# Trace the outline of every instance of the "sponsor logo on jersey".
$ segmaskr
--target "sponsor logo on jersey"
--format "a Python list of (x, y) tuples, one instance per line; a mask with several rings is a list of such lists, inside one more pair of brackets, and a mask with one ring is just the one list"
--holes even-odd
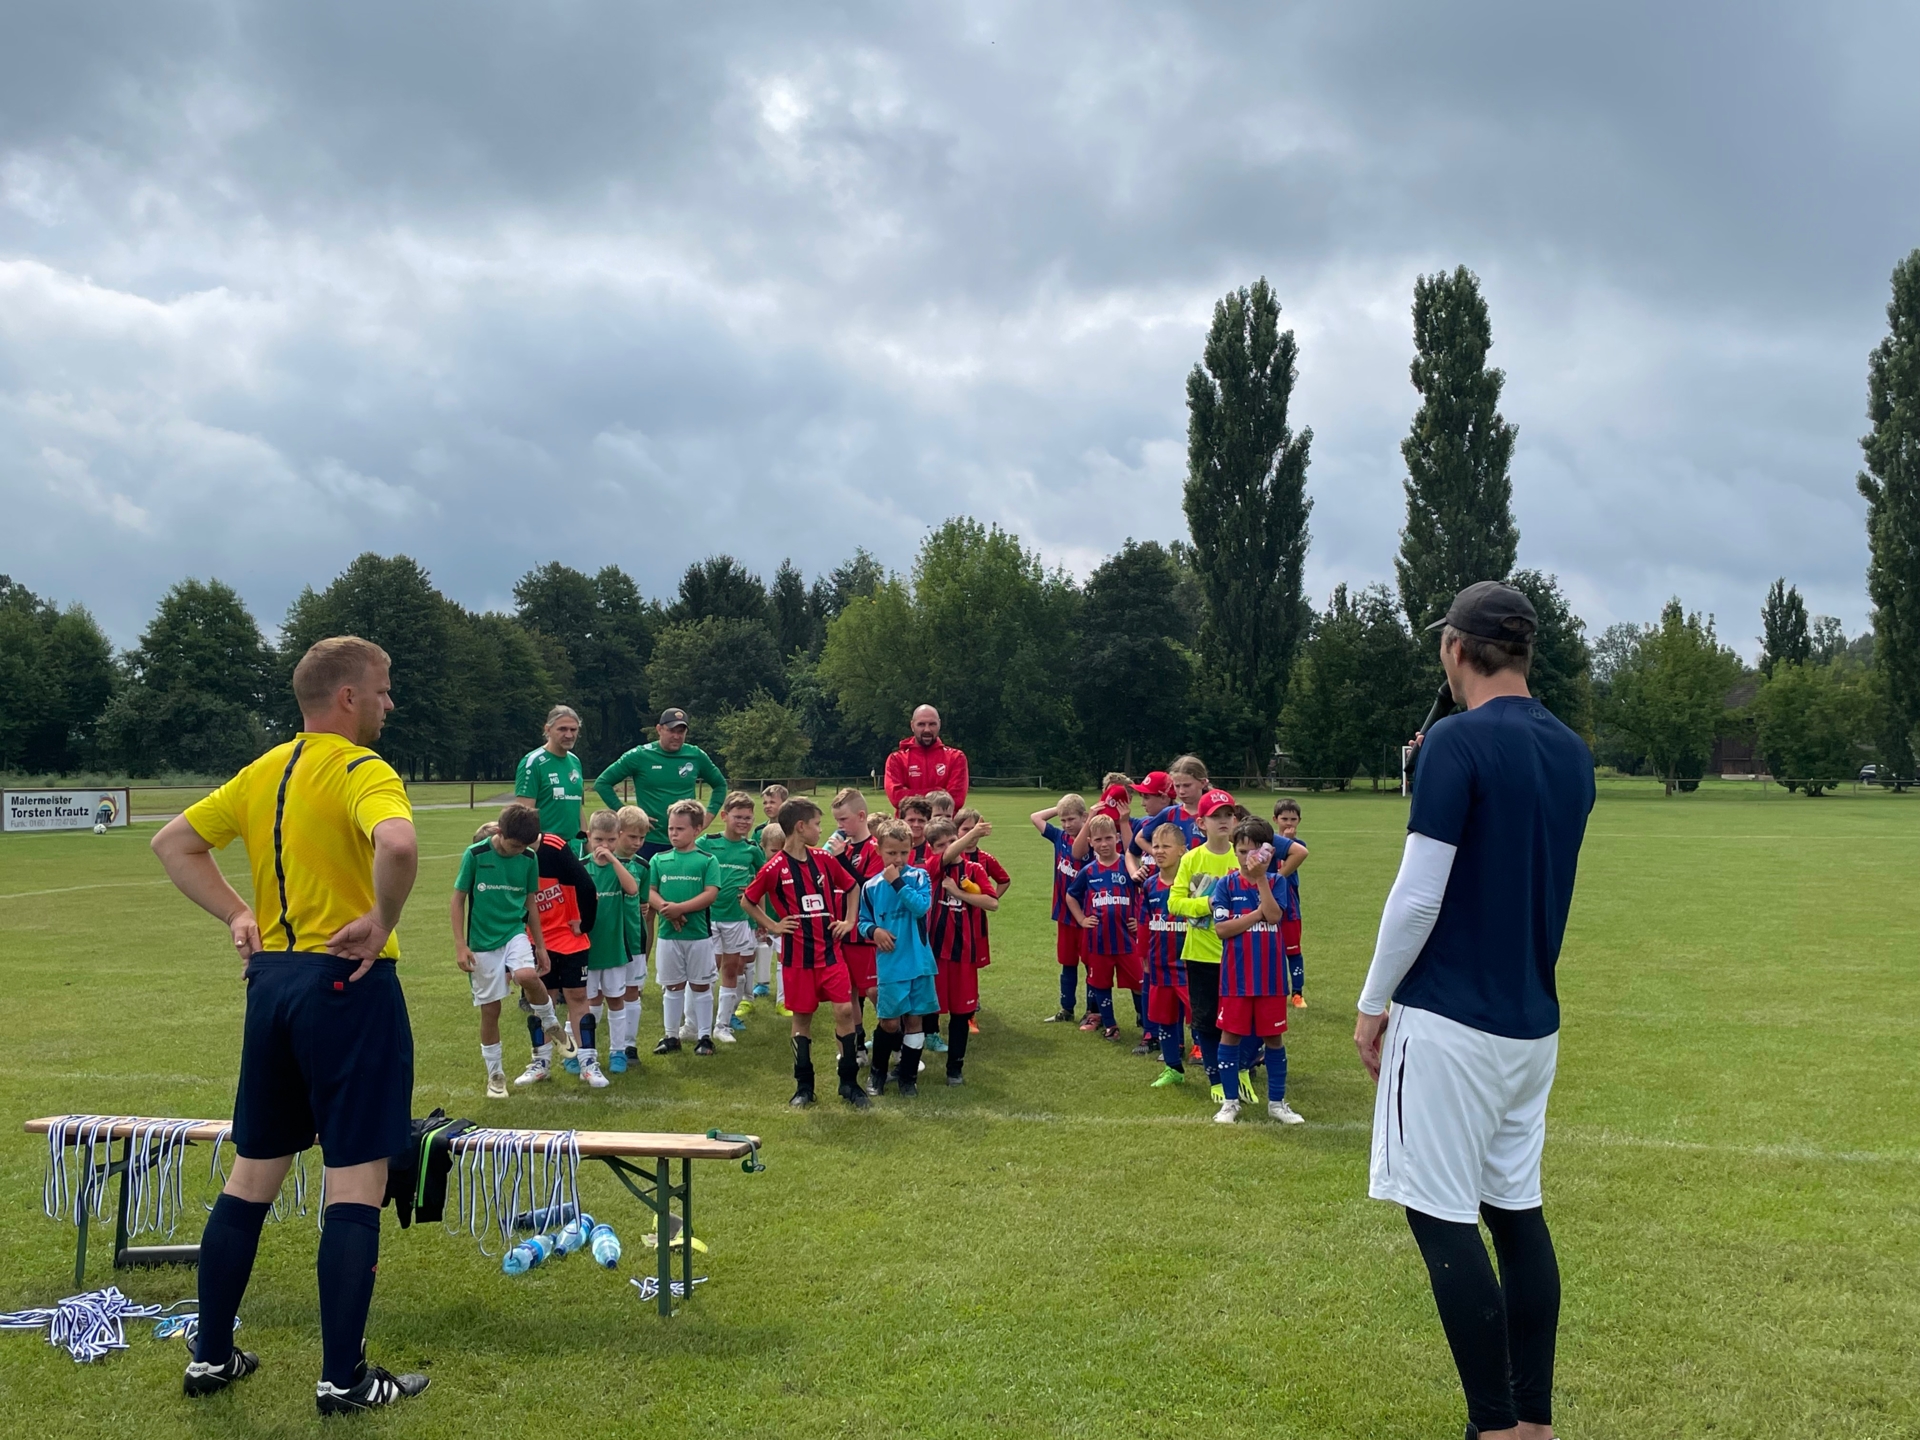
[(800, 897), (802, 914), (820, 914), (825, 912), (826, 908), (824, 897), (818, 894), (805, 894)]

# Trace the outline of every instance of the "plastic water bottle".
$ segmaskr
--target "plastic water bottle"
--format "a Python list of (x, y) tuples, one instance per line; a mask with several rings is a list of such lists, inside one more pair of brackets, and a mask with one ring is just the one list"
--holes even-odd
[(511, 1228), (515, 1230), (529, 1230), (542, 1231), (558, 1228), (575, 1217), (576, 1211), (571, 1203), (563, 1203), (551, 1209), (537, 1208), (517, 1213), (511, 1220)]
[(545, 1234), (539, 1234), (517, 1244), (508, 1251), (503, 1260), (503, 1271), (508, 1275), (521, 1275), (543, 1263), (555, 1252), (555, 1241)]
[(556, 1243), (558, 1253), (562, 1256), (569, 1255), (585, 1247), (595, 1226), (595, 1222), (591, 1214), (583, 1214), (565, 1225), (559, 1233)]
[(604, 1268), (614, 1269), (621, 1259), (621, 1244), (611, 1227), (603, 1223), (593, 1226), (590, 1236), (590, 1247), (594, 1260)]

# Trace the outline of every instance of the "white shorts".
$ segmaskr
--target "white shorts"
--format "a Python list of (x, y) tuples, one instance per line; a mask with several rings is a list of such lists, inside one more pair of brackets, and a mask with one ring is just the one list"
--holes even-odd
[(657, 943), (656, 958), (659, 984), (664, 988), (685, 984), (710, 985), (718, 974), (712, 939), (675, 940), (662, 937)]
[(743, 921), (712, 921), (716, 953), (735, 956), (749, 956), (755, 952), (755, 932), (751, 922)]
[(628, 989), (635, 990), (644, 987), (648, 974), (648, 965), (647, 956), (643, 954), (631, 956), (627, 971)]
[(585, 992), (588, 1006), (592, 1006), (597, 999), (609, 997), (623, 999), (629, 986), (631, 970), (631, 965), (619, 965), (598, 969), (589, 968), (586, 972)]
[(1451, 1222), (1477, 1224), (1481, 1203), (1512, 1210), (1532, 1209), (1542, 1204), (1541, 1165), (1547, 1104), (1557, 1065), (1558, 1033), (1536, 1039), (1516, 1039), (1482, 1032), (1424, 1009), (1395, 1005), (1385, 1032), (1372, 1131), (1369, 1195)]
[(504, 1000), (516, 987), (512, 977), (513, 970), (537, 968), (537, 961), (527, 935), (523, 932), (512, 936), (505, 946), (494, 950), (474, 952), (474, 968), (470, 975), (474, 1006), (480, 1006)]

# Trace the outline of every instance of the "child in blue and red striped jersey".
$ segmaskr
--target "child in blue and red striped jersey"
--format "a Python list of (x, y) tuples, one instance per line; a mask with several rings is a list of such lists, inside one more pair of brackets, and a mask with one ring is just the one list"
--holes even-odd
[(1144, 838), (1149, 840), (1161, 825), (1175, 824), (1180, 830), (1189, 849), (1205, 844), (1206, 838), (1197, 809), (1200, 799), (1211, 787), (1205, 763), (1192, 755), (1182, 755), (1173, 760), (1163, 776), (1158, 772), (1148, 777), (1149, 782), (1160, 776), (1172, 797), (1172, 802), (1142, 822), (1141, 830)]
[(1276, 877), (1286, 880), (1286, 893), (1282, 898), (1283, 911), (1282, 932), (1287, 956), (1289, 1003), (1296, 1008), (1306, 1008), (1304, 993), (1304, 961), (1302, 947), (1302, 925), (1298, 871), (1310, 853), (1297, 836), (1302, 816), (1298, 801), (1283, 797), (1274, 807)]
[[(1057, 805), (1031, 813), (1030, 823), (1054, 848), (1051, 916), (1056, 926), (1056, 960), (1060, 967), (1060, 1008), (1047, 1023), (1075, 1021), (1079, 970), (1084, 958), (1083, 934), (1065, 905), (1065, 890), (1078, 871), (1073, 854), (1074, 841), (1087, 821), (1087, 804), (1077, 792), (1063, 795)], [(1090, 1000), (1089, 1013), (1094, 1013)], [(1052, 823), (1057, 816), (1059, 825)]]
[(1284, 1042), (1287, 1020), (1285, 948), (1280, 926), (1282, 911), (1269, 874), (1273, 853), (1273, 829), (1266, 821), (1253, 816), (1237, 822), (1231, 834), (1239, 868), (1214, 885), (1211, 896), (1213, 928), (1222, 945), (1218, 1022), (1221, 1032), (1218, 1057), (1223, 1100), (1215, 1121), (1230, 1125), (1239, 1117), (1240, 1038), (1257, 1037), (1265, 1041), (1270, 1115), (1285, 1124), (1305, 1123), (1285, 1100), (1287, 1064)]
[(1151, 843), (1154, 867), (1142, 876), (1148, 1018), (1155, 1027), (1164, 1070), (1151, 1084), (1154, 1089), (1185, 1083), (1183, 1023), (1192, 1021), (1192, 1007), (1183, 947), (1189, 921), (1171, 913), (1167, 900), (1185, 848), (1181, 831), (1172, 825), (1158, 828)]
[(1084, 828), (1095, 857), (1067, 885), (1064, 899), (1074, 923), (1081, 929), (1086, 949), (1089, 995), (1098, 1006), (1097, 1021), (1091, 1013), (1081, 1029), (1100, 1028), (1108, 1041), (1120, 1038), (1114, 1013), (1112, 991), (1117, 978), (1134, 996), (1137, 1006), (1142, 978), (1136, 941), (1141, 884), (1135, 860), (1119, 850), (1118, 828), (1109, 814), (1092, 816)]

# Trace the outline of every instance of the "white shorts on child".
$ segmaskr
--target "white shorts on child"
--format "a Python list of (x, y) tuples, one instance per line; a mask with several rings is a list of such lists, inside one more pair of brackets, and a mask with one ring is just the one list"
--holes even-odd
[(742, 956), (753, 954), (755, 947), (755, 930), (749, 921), (716, 921), (712, 922), (716, 953), (725, 955)]
[(629, 989), (636, 989), (644, 987), (648, 974), (648, 965), (647, 956), (643, 953), (631, 956), (627, 969), (627, 981)]
[(504, 1000), (515, 987), (512, 976), (514, 970), (537, 968), (537, 963), (530, 941), (523, 931), (513, 936), (505, 946), (492, 950), (474, 952), (474, 968), (470, 975), (474, 1006), (480, 1006)]
[(678, 940), (662, 937), (657, 942), (656, 959), (659, 984), (664, 988), (685, 984), (708, 985), (716, 978), (717, 970), (713, 941), (709, 938)]
[(601, 998), (623, 999), (629, 986), (631, 968), (630, 963), (597, 969), (589, 968), (586, 973), (586, 998), (589, 1008)]

